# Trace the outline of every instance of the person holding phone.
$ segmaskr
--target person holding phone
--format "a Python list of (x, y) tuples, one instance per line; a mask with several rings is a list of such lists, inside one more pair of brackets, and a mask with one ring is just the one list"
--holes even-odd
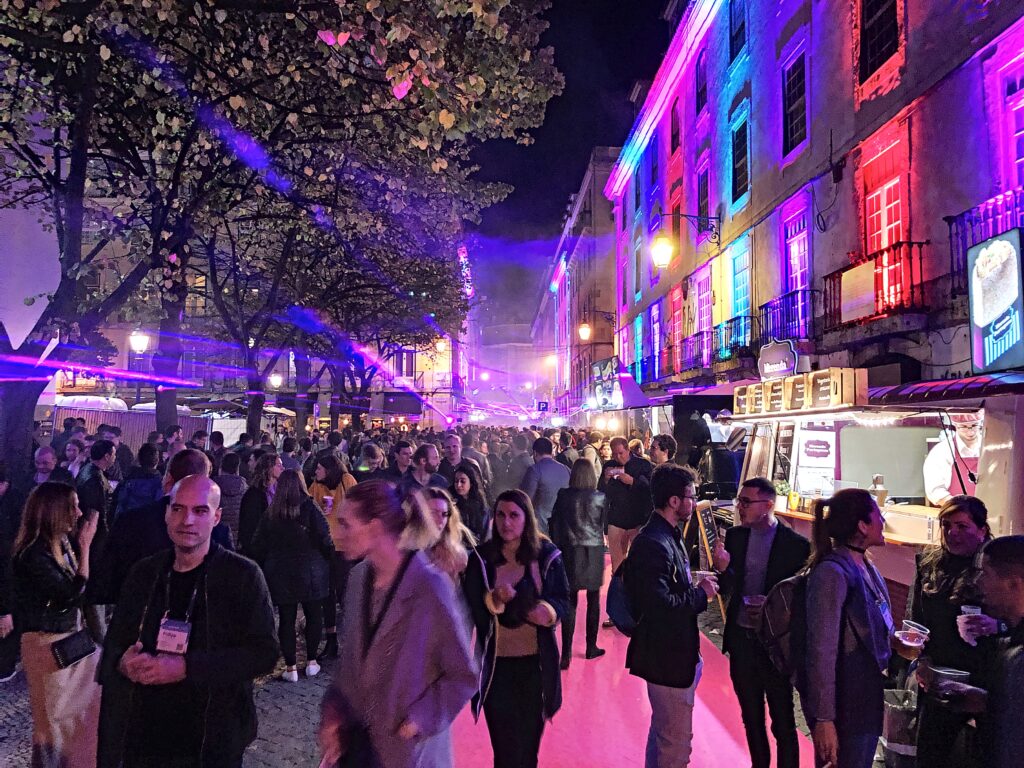
[[(13, 587), (15, 612), (21, 632), (21, 653), (28, 686), (33, 723), (32, 765), (59, 765), (65, 768), (93, 768), (96, 764), (101, 690), (95, 681), (99, 655), (84, 627), (82, 601), (90, 574), (90, 554), (99, 519), (99, 511), (90, 511), (79, 528), (79, 519), (83, 516), (75, 489), (61, 482), (47, 481), (36, 487), (29, 495), (13, 550)], [(63, 668), (57, 660), (53, 646), (78, 635), (80, 648), (71, 650), (77, 659)]]

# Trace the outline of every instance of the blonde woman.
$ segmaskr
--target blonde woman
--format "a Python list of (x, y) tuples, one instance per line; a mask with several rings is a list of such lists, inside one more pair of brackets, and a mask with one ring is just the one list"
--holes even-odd
[[(423, 550), (435, 567), (450, 576), (455, 584), (459, 584), (462, 575), (465, 571), (469, 560), (469, 553), (476, 545), (476, 540), (473, 534), (462, 521), (457, 507), (451, 495), (444, 488), (428, 487), (418, 492), (437, 529), (416, 531), (416, 526), (410, 525), (406, 530), (403, 545), (410, 549), (418, 548)], [(412, 503), (412, 499), (407, 499), (406, 503)]]
[[(99, 514), (91, 511), (77, 533), (77, 548), (70, 540), (82, 515), (75, 490), (61, 482), (44, 482), (32, 491), (26, 504), (13, 552), (13, 583), (15, 610), (22, 631), (21, 652), (28, 685), (33, 724), (33, 766), (91, 767), (96, 766), (100, 689), (95, 680), (99, 655), (95, 650), (61, 669), (56, 662), (53, 646), (83, 629), (82, 599), (89, 577), (89, 557)], [(84, 638), (86, 652), (90, 642)]]

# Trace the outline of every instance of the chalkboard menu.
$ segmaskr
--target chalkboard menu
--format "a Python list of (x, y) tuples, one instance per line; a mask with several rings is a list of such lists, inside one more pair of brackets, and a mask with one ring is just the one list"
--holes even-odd
[(785, 410), (784, 396), (784, 381), (780, 379), (763, 382), (762, 388), (764, 401), (764, 413), (780, 413)]
[(818, 371), (809, 375), (809, 392), (806, 397), (808, 407), (813, 408), (829, 408), (832, 404), (832, 382), (831, 369), (822, 371)]

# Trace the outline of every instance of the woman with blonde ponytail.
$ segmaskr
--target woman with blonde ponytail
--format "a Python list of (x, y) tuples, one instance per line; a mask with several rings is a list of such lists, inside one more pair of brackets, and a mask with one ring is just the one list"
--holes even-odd
[[(447, 574), (458, 585), (469, 561), (470, 553), (477, 544), (474, 535), (462, 521), (457, 505), (451, 494), (442, 488), (426, 487), (407, 496), (405, 504), (421, 504), (433, 525), (423, 529), (420, 535), (410, 537), (402, 545), (409, 549), (422, 549), (436, 568)], [(412, 525), (406, 531), (411, 531)]]
[(866, 552), (869, 548), (884, 545), (884, 519), (873, 497), (864, 489), (843, 489), (830, 498), (816, 502), (812, 534), (812, 549), (807, 587), (807, 637), (806, 682), (801, 693), (802, 706), (814, 741), (816, 765), (837, 768), (870, 768), (882, 728), (884, 675), (888, 664), (893, 627), (887, 586)]
[(469, 636), (450, 579), (430, 565), (429, 557), (411, 544), (431, 531), (436, 542), (438, 531), (423, 504), (416, 501), (404, 505), (394, 485), (384, 480), (367, 480), (352, 488), (337, 511), (341, 548), (347, 559), (363, 561), (352, 569), (347, 589), (337, 678), (324, 698), (319, 738), (327, 765), (400, 768), (453, 766), (449, 727), (476, 689), (476, 670), (470, 648)]

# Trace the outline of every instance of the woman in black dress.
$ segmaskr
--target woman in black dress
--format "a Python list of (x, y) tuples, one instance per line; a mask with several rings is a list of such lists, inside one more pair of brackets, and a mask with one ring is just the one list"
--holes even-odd
[(462, 521), (471, 531), (478, 542), (483, 542), (488, 538), (490, 526), (490, 515), (483, 489), (482, 479), (479, 470), (469, 462), (462, 462), (454, 470), (455, 477), (450, 491), (458, 508)]
[(597, 646), (600, 617), (600, 594), (604, 573), (604, 532), (607, 520), (607, 497), (596, 489), (597, 477), (592, 463), (585, 459), (577, 459), (571, 469), (569, 487), (559, 490), (549, 525), (553, 541), (562, 552), (569, 583), (569, 610), (562, 623), (561, 670), (569, 669), (579, 592), (584, 589), (587, 594), (586, 639), (586, 659), (593, 659), (601, 656), (606, 652)]

